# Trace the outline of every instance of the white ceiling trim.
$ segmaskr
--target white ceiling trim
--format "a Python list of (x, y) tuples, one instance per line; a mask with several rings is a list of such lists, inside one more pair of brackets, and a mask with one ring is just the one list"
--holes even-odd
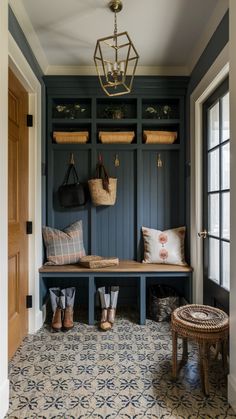
[[(138, 66), (136, 70), (136, 75), (144, 75), (149, 76), (153, 75), (174, 76), (188, 76), (189, 74), (188, 68), (185, 66), (161, 67), (162, 66)], [(47, 68), (46, 75), (86, 75), (90, 76), (93, 75), (97, 75), (95, 66), (57, 66), (49, 65)]]
[(48, 66), (48, 62), (45, 54), (40, 42), (36, 33), (21, 1), (19, 0), (9, 0), (9, 4), (22, 30), (37, 60), (39, 65), (41, 68), (43, 73), (45, 74)]
[(217, 6), (216, 7), (211, 17), (208, 22), (204, 31), (201, 35), (198, 42), (194, 48), (187, 65), (190, 75), (197, 62), (207, 45), (218, 26), (223, 17), (229, 8), (229, 0), (218, 0)]

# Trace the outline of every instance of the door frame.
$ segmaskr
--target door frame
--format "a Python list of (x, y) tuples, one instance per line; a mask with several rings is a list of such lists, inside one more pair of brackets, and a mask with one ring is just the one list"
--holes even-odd
[(202, 239), (199, 239), (197, 235), (199, 231), (202, 231), (203, 221), (203, 216), (202, 212), (203, 204), (203, 177), (202, 179), (203, 168), (203, 104), (207, 99), (229, 74), (229, 42), (221, 52), (205, 75), (190, 96), (190, 160), (191, 164), (190, 203), (190, 217), (191, 241), (190, 250), (191, 264), (194, 268), (193, 275), (193, 302), (203, 304), (203, 246)]
[(33, 298), (33, 308), (28, 310), (28, 317), (29, 333), (34, 333), (42, 326), (43, 320), (42, 312), (39, 308), (39, 279), (38, 268), (42, 263), (42, 210), (41, 187), (41, 139), (42, 135), (41, 124), (41, 100), (42, 92), (41, 85), (11, 34), (8, 32), (8, 44), (9, 66), (15, 75), (28, 93), (29, 101), (29, 114), (33, 114), (33, 127), (29, 127), (29, 206), (28, 208), (29, 220), (33, 222), (33, 234), (28, 236), (28, 240), (29, 250), (28, 254), (29, 258), (28, 269), (28, 292)]

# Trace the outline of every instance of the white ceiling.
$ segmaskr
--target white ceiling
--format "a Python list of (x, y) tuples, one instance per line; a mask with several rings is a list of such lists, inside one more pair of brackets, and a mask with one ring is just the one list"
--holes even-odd
[[(123, 0), (124, 8), (118, 16), (118, 31), (127, 30), (133, 41), (140, 56), (139, 66), (150, 67), (184, 67), (188, 65), (194, 49), (198, 44), (220, 0)], [(93, 56), (96, 39), (109, 35), (113, 32), (113, 15), (107, 6), (109, 0), (15, 0), (23, 5), (26, 13), (33, 27), (49, 66), (80, 66), (93, 66)]]

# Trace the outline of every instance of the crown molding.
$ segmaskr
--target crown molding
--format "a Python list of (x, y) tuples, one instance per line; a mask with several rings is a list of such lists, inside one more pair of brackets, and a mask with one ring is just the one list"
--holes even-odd
[(191, 74), (194, 68), (207, 45), (218, 26), (223, 17), (229, 8), (229, 0), (218, 0), (217, 4), (206, 26), (197, 43), (193, 49), (193, 51), (187, 63), (189, 74)]
[(41, 69), (44, 74), (46, 74), (48, 63), (47, 59), (36, 33), (29, 18), (21, 1), (17, 0), (9, 0), (9, 4), (26, 38)]
[[(141, 75), (150, 76), (158, 76), (156, 75), (165, 76), (188, 76), (189, 74), (188, 68), (184, 66), (167, 67), (155, 66), (138, 66), (136, 70), (136, 75), (143, 76)], [(48, 75), (79, 75), (92, 76), (97, 75), (95, 66), (57, 66), (49, 65), (45, 74)]]

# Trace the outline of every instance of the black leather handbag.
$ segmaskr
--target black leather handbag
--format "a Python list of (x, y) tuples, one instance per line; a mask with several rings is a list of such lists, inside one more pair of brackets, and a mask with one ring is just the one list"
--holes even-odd
[[(58, 192), (58, 196), (60, 205), (64, 208), (70, 208), (84, 206), (86, 203), (86, 195), (84, 185), (79, 182), (79, 178), (74, 163), (70, 163), (67, 171), (65, 177), (63, 184), (59, 187)], [(71, 175), (73, 176), (73, 183), (68, 183)]]

